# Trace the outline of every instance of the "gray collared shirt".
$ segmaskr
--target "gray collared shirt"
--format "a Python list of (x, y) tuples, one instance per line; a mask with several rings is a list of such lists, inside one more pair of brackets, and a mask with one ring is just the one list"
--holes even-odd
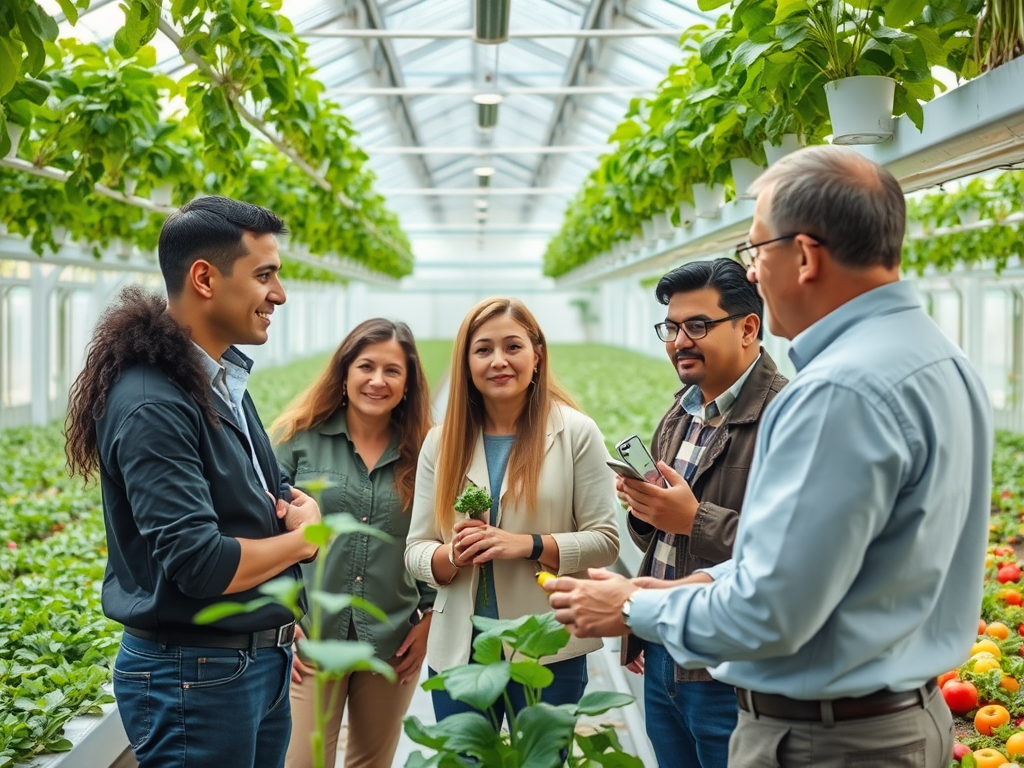
[(210, 378), (213, 391), (230, 407), (237, 423), (248, 440), (251, 458), (257, 478), (265, 490), (269, 490), (253, 446), (252, 440), (242, 404), (248, 381), (249, 373), (246, 369), (228, 360), (216, 361), (201, 347), (193, 342), (200, 355), (200, 361)]

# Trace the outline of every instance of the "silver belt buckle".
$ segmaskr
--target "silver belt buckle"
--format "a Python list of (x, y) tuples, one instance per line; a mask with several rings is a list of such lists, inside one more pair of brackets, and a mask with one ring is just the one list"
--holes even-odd
[(277, 629), (276, 644), (279, 647), (290, 645), (294, 641), (295, 627), (295, 623), (293, 622), (289, 624), (281, 626)]

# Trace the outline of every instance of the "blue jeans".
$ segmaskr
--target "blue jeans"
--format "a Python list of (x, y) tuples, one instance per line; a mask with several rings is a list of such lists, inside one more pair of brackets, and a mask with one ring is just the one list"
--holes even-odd
[(647, 642), (644, 646), (644, 698), (647, 733), (654, 748), (660, 768), (727, 768), (729, 740), (737, 722), (738, 708), (735, 688), (716, 681), (674, 681), (674, 661), (663, 645)]
[[(554, 675), (554, 682), (541, 691), (541, 700), (555, 706), (563, 704), (576, 704), (582, 698), (588, 679), (586, 655), (580, 656), (546, 666)], [(450, 715), (463, 712), (479, 712), (474, 708), (467, 704), (451, 699), (445, 690), (431, 690), (435, 719), (439, 722)], [(505, 689), (515, 714), (527, 706), (525, 695), (522, 685), (511, 681)], [(499, 697), (492, 708), (499, 728), (505, 717), (506, 710), (504, 697)], [(428, 674), (432, 677), (438, 673), (428, 667)]]
[(291, 730), (288, 689), (292, 654), (288, 648), (260, 648), (256, 652), (166, 645), (124, 633), (113, 673), (113, 688), (122, 722), (141, 768), (282, 768)]

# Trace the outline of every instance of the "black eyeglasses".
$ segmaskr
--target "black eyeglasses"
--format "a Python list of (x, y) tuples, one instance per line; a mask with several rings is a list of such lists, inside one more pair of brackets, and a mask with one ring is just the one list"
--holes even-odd
[(748, 313), (740, 313), (714, 320), (690, 319), (679, 323), (669, 320), (656, 324), (654, 328), (659, 338), (664, 342), (676, 341), (680, 329), (691, 340), (695, 341), (706, 337), (711, 326), (730, 320), (746, 317)]
[(775, 238), (757, 243), (750, 243), (746, 241), (737, 245), (735, 249), (735, 254), (737, 258), (745, 268), (750, 269), (755, 265), (760, 257), (759, 250), (763, 246), (777, 242), (793, 239), (802, 234), (809, 238), (819, 245), (826, 245), (825, 241), (815, 236), (804, 233), (792, 233)]

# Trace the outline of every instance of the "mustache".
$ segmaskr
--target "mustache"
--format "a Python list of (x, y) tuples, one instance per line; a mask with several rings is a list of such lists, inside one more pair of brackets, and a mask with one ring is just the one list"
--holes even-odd
[(678, 361), (684, 359), (704, 360), (704, 355), (696, 351), (680, 350), (675, 353), (675, 360)]

